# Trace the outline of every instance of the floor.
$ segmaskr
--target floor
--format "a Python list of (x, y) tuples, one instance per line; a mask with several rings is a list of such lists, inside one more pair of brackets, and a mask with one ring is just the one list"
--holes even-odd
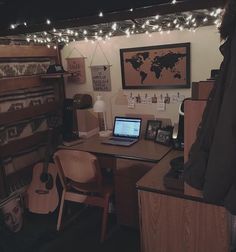
[(56, 225), (57, 213), (49, 215), (41, 215), (26, 213), (24, 215), (24, 225), (22, 230), (15, 234), (10, 233), (1, 226), (0, 231), (0, 252), (70, 252), (74, 251), (87, 252), (116, 252), (120, 251), (129, 252), (139, 252), (139, 234), (138, 230), (116, 225), (115, 215), (111, 214), (109, 218), (108, 230), (109, 230), (107, 239), (102, 245), (99, 241), (100, 236), (101, 210), (97, 208), (75, 209), (71, 208), (75, 211), (80, 212), (79, 216), (67, 225), (62, 231), (58, 232), (55, 231)]

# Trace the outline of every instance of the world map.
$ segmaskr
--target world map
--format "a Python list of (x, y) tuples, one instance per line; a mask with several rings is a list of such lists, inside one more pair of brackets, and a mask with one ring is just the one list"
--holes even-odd
[(150, 51), (135, 52), (127, 54), (125, 58), (124, 57), (125, 72), (128, 83), (133, 84), (150, 84), (159, 82), (160, 83), (165, 83), (171, 82), (175, 84), (179, 84), (182, 82), (186, 81), (186, 61), (187, 53), (184, 51), (177, 51), (169, 49), (168, 50), (156, 51), (154, 52)]

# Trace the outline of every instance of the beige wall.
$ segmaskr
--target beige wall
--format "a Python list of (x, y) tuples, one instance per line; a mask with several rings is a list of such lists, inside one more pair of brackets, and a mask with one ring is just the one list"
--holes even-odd
[[(166, 32), (162, 34), (153, 32), (151, 37), (145, 34), (139, 35), (133, 35), (128, 38), (125, 36), (114, 37), (105, 42), (99, 42), (105, 54), (111, 65), (111, 72), (112, 92), (99, 92), (108, 105), (107, 118), (110, 129), (113, 121), (111, 117), (117, 115), (123, 115), (126, 113), (141, 113), (152, 114), (156, 117), (170, 117), (173, 123), (178, 121), (178, 104), (168, 104), (165, 111), (158, 111), (156, 104), (136, 104), (135, 109), (130, 109), (125, 105), (117, 105), (117, 97), (122, 97), (123, 94), (129, 96), (131, 92), (134, 95), (140, 94), (141, 96), (147, 93), (151, 96), (155, 93), (158, 95), (162, 94), (165, 96), (167, 92), (170, 96), (179, 92), (186, 97), (190, 97), (191, 89), (171, 89), (165, 90), (161, 89), (157, 90), (152, 89), (144, 90), (124, 90), (122, 93), (122, 87), (120, 61), (119, 48), (127, 48), (178, 43), (191, 42), (191, 82), (195, 81), (204, 80), (210, 77), (210, 70), (213, 69), (218, 68), (222, 60), (222, 57), (218, 50), (220, 43), (220, 39), (217, 30), (214, 26), (209, 26), (207, 27), (199, 28), (196, 32), (184, 31), (173, 31), (168, 34)], [(93, 92), (90, 69), (89, 67), (96, 43), (92, 44), (91, 42), (73, 42), (62, 49), (62, 57), (64, 68), (66, 69), (65, 57), (79, 57), (83, 54), (86, 58), (86, 84), (79, 84), (66, 83), (66, 96), (71, 97), (77, 93), (90, 93), (96, 98), (97, 92)], [(107, 64), (106, 60), (98, 46), (93, 62), (93, 65)]]

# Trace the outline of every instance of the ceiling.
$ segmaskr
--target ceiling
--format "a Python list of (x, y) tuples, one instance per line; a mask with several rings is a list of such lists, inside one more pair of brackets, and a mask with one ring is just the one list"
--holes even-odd
[[(26, 41), (27, 37), (30, 41), (40, 43), (43, 41), (49, 40), (56, 44), (61, 43), (61, 38), (60, 34), (62, 33), (66, 40), (70, 41), (75, 40), (90, 39), (94, 40), (102, 38), (105, 39), (112, 32), (112, 36), (127, 35), (127, 28), (131, 32), (138, 33), (151, 32), (160, 27), (164, 30), (171, 30), (176, 29), (176, 25), (174, 21), (177, 17), (177, 29), (183, 27), (188, 29), (193, 28), (186, 24), (190, 15), (194, 14), (191, 20), (190, 24), (194, 24), (193, 20), (196, 20), (197, 26), (213, 24), (218, 17), (211, 16), (210, 13), (217, 8), (224, 6), (225, 0), (129, 0), (82, 0), (68, 0), (64, 1), (56, 0), (0, 0), (0, 34), (1, 38), (13, 40), (13, 36), (17, 35), (22, 40)], [(112, 29), (115, 21), (118, 29)], [(96, 35), (101, 29), (103, 34), (101, 35)], [(99, 12), (103, 12), (103, 16), (99, 17)], [(155, 16), (160, 16), (157, 22)], [(207, 17), (208, 22), (202, 22)], [(84, 35), (85, 29), (89, 33)], [(45, 22), (50, 19), (50, 23)], [(62, 41), (65, 45), (67, 41)]]

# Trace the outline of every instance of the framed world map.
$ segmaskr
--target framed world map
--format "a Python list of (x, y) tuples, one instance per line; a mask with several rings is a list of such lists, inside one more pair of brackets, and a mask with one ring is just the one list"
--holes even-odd
[(134, 48), (130, 48), (120, 49), (121, 67), (122, 79), (122, 83), (123, 89), (135, 89), (158, 88), (190, 88), (190, 43), (182, 43), (180, 44), (171, 44), (156, 46)]

